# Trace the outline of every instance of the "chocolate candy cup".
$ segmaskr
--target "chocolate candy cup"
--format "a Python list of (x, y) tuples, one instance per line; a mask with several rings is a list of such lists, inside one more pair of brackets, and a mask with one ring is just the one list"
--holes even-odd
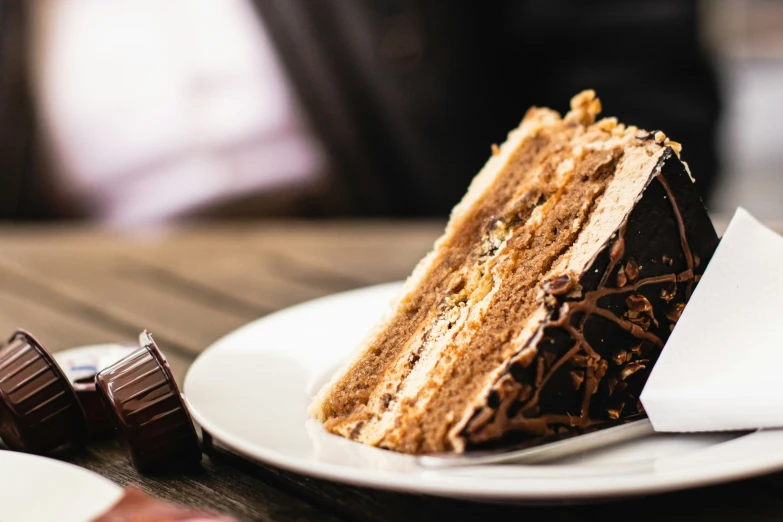
[(92, 440), (104, 439), (112, 437), (115, 433), (114, 426), (109, 416), (97, 391), (93, 376), (92, 382), (86, 382), (78, 381), (72, 384), (73, 389), (82, 407), (86, 417), (89, 435)]
[(87, 434), (85, 415), (70, 383), (54, 359), (33, 336), (19, 329), (0, 350), (0, 437), (10, 449), (32, 453), (43, 454), (71, 445), (77, 446), (86, 442)]
[(104, 405), (112, 412), (120, 437), (128, 450), (131, 462), (138, 470), (144, 472), (159, 471), (180, 466), (198, 464), (201, 459), (201, 451), (194, 426), (172, 375), (168, 364), (149, 333), (145, 331), (139, 336), (142, 348), (113, 365), (99, 372), (96, 377), (97, 388)]
[(89, 438), (95, 440), (113, 437), (115, 433), (110, 411), (105, 408), (96, 388), (95, 377), (100, 370), (118, 361), (136, 351), (139, 347), (122, 344), (101, 344), (77, 347), (54, 354), (55, 359), (70, 382), (85, 414), (88, 428)]

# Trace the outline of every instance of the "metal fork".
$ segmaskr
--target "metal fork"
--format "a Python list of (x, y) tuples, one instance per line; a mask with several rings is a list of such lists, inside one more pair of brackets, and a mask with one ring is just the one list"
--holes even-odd
[(629, 419), (617, 425), (610, 424), (591, 432), (562, 438), (548, 442), (552, 438), (539, 439), (511, 448), (426, 455), (418, 457), (418, 462), (421, 466), (434, 469), (504, 463), (531, 464), (566, 457), (644, 437), (655, 433), (649, 420), (645, 417), (638, 420)]

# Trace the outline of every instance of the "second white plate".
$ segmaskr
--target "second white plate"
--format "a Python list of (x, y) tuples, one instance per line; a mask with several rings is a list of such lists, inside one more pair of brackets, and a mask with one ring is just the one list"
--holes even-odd
[(121, 498), (123, 491), (121, 487), (95, 473), (83, 468), (53, 459), (34, 455), (9, 451), (0, 451), (0, 519), (4, 522), (84, 522), (93, 519), (107, 510)]
[(355, 348), (401, 286), (397, 282), (330, 296), (289, 308), (246, 325), (215, 343), (196, 360), (185, 379), (184, 390), (193, 418), (214, 437), (246, 457), (311, 476), (370, 487), (454, 497), (504, 501), (542, 501), (604, 498), (653, 493), (706, 485), (749, 477), (783, 468), (783, 430), (764, 430), (745, 435), (726, 433), (691, 435), (657, 435), (547, 465), (509, 465), (433, 470), (420, 467), (415, 458), (363, 445), (327, 433), (306, 413), (311, 398), (345, 357)]

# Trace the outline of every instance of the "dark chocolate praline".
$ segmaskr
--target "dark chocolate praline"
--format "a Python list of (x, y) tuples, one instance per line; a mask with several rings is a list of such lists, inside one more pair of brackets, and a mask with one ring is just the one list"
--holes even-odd
[(0, 437), (9, 449), (38, 454), (48, 454), (61, 449), (77, 448), (87, 441), (87, 427), (84, 413), (69, 381), (50, 353), (30, 333), (19, 329), (0, 350)]
[(201, 460), (201, 450), (194, 426), (172, 374), (168, 363), (149, 333), (145, 331), (140, 336), (140, 349), (97, 374), (96, 379), (97, 389), (105, 407), (109, 410), (120, 438), (126, 447), (132, 464), (141, 472), (160, 472), (182, 467), (197, 465)]

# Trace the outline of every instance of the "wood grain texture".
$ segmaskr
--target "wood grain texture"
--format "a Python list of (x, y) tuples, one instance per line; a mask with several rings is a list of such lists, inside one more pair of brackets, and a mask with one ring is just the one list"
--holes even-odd
[[(169, 360), (179, 383), (195, 357), (212, 342), (247, 322), (284, 307), (335, 292), (405, 278), (442, 230), (443, 222), (264, 222), (209, 225), (129, 233), (76, 227), (0, 227), (0, 336), (9, 336), (18, 326), (28, 329), (53, 351), (86, 344), (134, 341), (141, 329), (150, 329)], [(595, 513), (611, 510), (617, 517), (638, 520), (775, 520), (783, 518), (783, 473), (709, 488), (597, 505), (497, 505), (371, 490), (332, 483), (249, 462), (221, 449), (204, 458), (200, 471), (153, 477), (139, 475), (128, 463), (124, 452), (115, 441), (102, 441), (67, 459), (124, 485), (132, 483), (154, 495), (183, 504), (231, 514), (241, 520), (364, 520), (517, 519), (568, 521), (592, 520)], [(715, 224), (722, 231), (727, 220), (721, 219)], [(782, 232), (783, 224), (772, 224)]]

